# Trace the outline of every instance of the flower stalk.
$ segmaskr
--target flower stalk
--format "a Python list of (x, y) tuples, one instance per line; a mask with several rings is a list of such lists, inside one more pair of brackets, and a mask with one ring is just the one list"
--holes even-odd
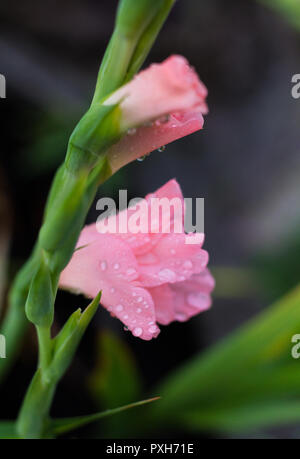
[(130, 79), (143, 63), (157, 34), (175, 0), (142, 0), (138, 2), (131, 0), (121, 0), (116, 21), (116, 27), (101, 66), (92, 105), (75, 129), (70, 139), (65, 161), (56, 174), (49, 194), (43, 222), (36, 245), (30, 258), (16, 277), (10, 292), (10, 307), (5, 318), (1, 331), (7, 338), (7, 360), (1, 361), (0, 372), (0, 380), (7, 373), (19, 348), (22, 337), (29, 321), (33, 323), (37, 330), (39, 349), (39, 365), (25, 396), (18, 418), (17, 429), (21, 438), (40, 438), (46, 436), (50, 409), (57, 384), (69, 366), (83, 334), (97, 309), (100, 299), (99, 294), (83, 313), (79, 310), (74, 313), (56, 338), (51, 339), (51, 328), (54, 316), (54, 306), (60, 273), (68, 263), (72, 255), (87, 214), (98, 188), (112, 173), (106, 154), (109, 148), (118, 141), (124, 133), (120, 127), (120, 112), (119, 103), (111, 105), (102, 105), (103, 98), (121, 86), (126, 80)]

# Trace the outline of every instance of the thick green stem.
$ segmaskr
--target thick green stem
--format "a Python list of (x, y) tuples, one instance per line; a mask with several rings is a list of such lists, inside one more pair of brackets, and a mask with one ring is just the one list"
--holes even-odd
[(52, 355), (52, 346), (50, 333), (50, 329), (47, 327), (36, 327), (37, 331), (38, 340), (39, 346), (39, 366), (42, 370), (44, 373), (51, 361)]
[(10, 370), (15, 360), (16, 355), (18, 355), (24, 336), (29, 324), (27, 319), (25, 315), (24, 306), (26, 299), (26, 295), (23, 299), (18, 302), (11, 303), (8, 311), (3, 322), (1, 329), (1, 334), (5, 335), (6, 341), (6, 359), (0, 359), (0, 383), (2, 382), (6, 375)]
[(35, 439), (42, 438), (47, 431), (47, 427), (49, 418), (49, 413), (56, 387), (57, 382), (54, 380), (49, 380), (43, 377), (43, 373), (42, 369), (38, 369), (34, 376), (26, 394), (17, 422), (17, 431), (20, 437), (26, 439)]

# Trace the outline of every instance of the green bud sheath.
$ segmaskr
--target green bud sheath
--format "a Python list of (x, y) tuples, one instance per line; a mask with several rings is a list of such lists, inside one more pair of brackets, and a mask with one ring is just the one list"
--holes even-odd
[(25, 307), (27, 319), (37, 326), (44, 327), (49, 327), (52, 325), (54, 314), (54, 304), (52, 280), (50, 271), (43, 257), (41, 259), (40, 266), (31, 283)]
[(52, 362), (47, 370), (47, 376), (50, 380), (57, 381), (61, 378), (69, 366), (72, 360), (84, 333), (95, 314), (99, 306), (101, 295), (101, 291), (97, 296), (83, 312), (79, 309), (72, 314), (57, 337), (54, 339), (53, 358)]
[[(132, 69), (130, 73), (133, 77), (133, 67), (137, 72), (146, 58), (155, 39), (175, 0), (122, 0), (119, 5), (117, 16), (115, 29), (103, 59), (100, 69), (94, 97), (92, 104), (96, 103), (123, 85), (128, 77), (129, 70)], [(135, 53), (138, 58), (138, 66), (134, 59)], [(143, 36), (147, 32), (147, 41)], [(150, 28), (151, 22), (155, 27)], [(144, 40), (141, 47), (140, 40)]]
[(90, 169), (96, 165), (100, 157), (104, 155), (105, 151), (120, 139), (121, 135), (120, 126), (121, 111), (118, 105), (102, 105), (99, 103), (90, 108), (78, 124), (72, 134), (69, 142), (69, 146), (65, 162), (66, 169), (72, 173), (76, 173), (83, 169)]
[(60, 183), (56, 183), (57, 190), (58, 192), (56, 198), (58, 199), (53, 198), (47, 210), (47, 217), (44, 222), (40, 231), (39, 238), (39, 243), (40, 247), (49, 252), (53, 252), (63, 245), (65, 240), (68, 239), (70, 233), (72, 232), (77, 220), (81, 221), (82, 211), (82, 198), (84, 195), (88, 176), (87, 171), (83, 170), (77, 175), (72, 174), (67, 171), (60, 178)]
[(129, 82), (140, 69), (143, 64), (153, 45), (156, 39), (159, 32), (167, 18), (176, 0), (164, 0), (163, 2), (159, 2), (160, 6), (156, 14), (143, 33), (137, 45), (129, 66), (126, 77), (124, 83)]
[(159, 10), (166, 1), (164, 0), (122, 0), (119, 5), (117, 14), (116, 27), (119, 33), (129, 38), (139, 39), (146, 28), (153, 19)]

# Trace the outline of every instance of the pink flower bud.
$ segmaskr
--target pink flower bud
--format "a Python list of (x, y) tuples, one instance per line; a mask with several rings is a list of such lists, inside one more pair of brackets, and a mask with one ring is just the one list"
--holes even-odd
[(129, 132), (119, 142), (110, 149), (108, 155), (113, 172), (117, 170), (124, 165), (160, 147), (177, 139), (202, 129), (204, 121), (202, 115), (208, 112), (206, 102), (207, 90), (194, 71), (189, 65), (185, 58), (181, 56), (173, 55), (160, 64), (153, 64), (147, 69), (142, 71), (130, 82), (109, 96), (105, 101), (106, 105), (120, 103), (121, 113), (121, 130)]

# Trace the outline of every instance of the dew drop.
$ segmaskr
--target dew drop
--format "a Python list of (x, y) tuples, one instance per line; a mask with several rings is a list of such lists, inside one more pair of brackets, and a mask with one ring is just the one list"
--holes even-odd
[(114, 264), (114, 269), (117, 270), (121, 267), (120, 266), (119, 263), (115, 263), (117, 264)]
[(192, 262), (189, 260), (188, 260), (184, 262), (183, 267), (183, 268), (187, 269), (191, 269), (193, 266)]
[(143, 301), (143, 297), (140, 296), (137, 300), (138, 304), (139, 303)]
[(143, 331), (142, 328), (138, 327), (134, 328), (133, 332), (132, 332), (134, 336), (138, 337), (142, 335)]
[(130, 128), (127, 130), (127, 134), (131, 136), (136, 134), (137, 131), (136, 128)]
[(141, 313), (142, 311), (142, 309), (141, 308), (137, 308), (136, 312), (137, 310), (137, 313)]
[(123, 317), (124, 320), (127, 320), (129, 317), (126, 313)]
[(124, 308), (123, 305), (117, 305), (119, 306), (115, 306), (117, 307), (115, 308), (117, 312), (119, 312), (123, 311)]
[(153, 122), (152, 121), (148, 121), (144, 123), (143, 126), (146, 127), (152, 127), (153, 126)]
[(171, 270), (166, 268), (167, 269), (160, 270), (158, 274), (160, 279), (162, 280), (169, 281), (169, 282), (174, 280), (176, 278), (176, 274)]
[(128, 276), (132, 275), (136, 273), (136, 270), (132, 268), (130, 270), (129, 268), (126, 272), (126, 273)]
[(107, 269), (107, 262), (106, 261), (102, 261), (100, 264), (101, 270), (104, 271)]
[(147, 155), (144, 155), (136, 160), (139, 162), (143, 162), (147, 157)]
[(110, 290), (111, 293), (115, 293), (115, 289), (113, 286)]
[(150, 334), (151, 333), (152, 334), (156, 332), (157, 330), (157, 326), (155, 325), (151, 325), (148, 330)]
[(170, 114), (169, 116), (168, 114), (164, 116), (159, 120), (161, 124), (165, 124), (169, 122), (170, 118)]

